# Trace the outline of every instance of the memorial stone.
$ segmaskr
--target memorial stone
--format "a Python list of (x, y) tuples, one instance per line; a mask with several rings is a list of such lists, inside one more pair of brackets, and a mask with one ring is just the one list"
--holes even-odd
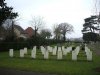
[(36, 58), (36, 46), (34, 46), (32, 51), (31, 52), (31, 56), (32, 58)]
[(57, 53), (57, 46), (55, 46), (52, 51), (52, 55), (56, 55)]
[(49, 50), (48, 52), (47, 48), (45, 48), (44, 55), (44, 59), (48, 59), (49, 57)]
[(22, 49), (20, 49), (20, 57), (23, 58), (24, 56), (24, 50)]
[(25, 46), (24, 50), (24, 54), (27, 54), (27, 48)]
[(14, 49), (10, 49), (9, 52), (9, 56), (12, 57), (13, 57), (13, 53), (14, 55), (13, 50)]
[(58, 47), (57, 58), (59, 60), (63, 59), (62, 58), (62, 52), (61, 47)]

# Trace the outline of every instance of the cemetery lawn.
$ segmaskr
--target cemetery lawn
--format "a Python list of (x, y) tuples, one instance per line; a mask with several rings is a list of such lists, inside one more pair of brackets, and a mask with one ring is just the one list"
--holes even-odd
[[(57, 61), (56, 56), (52, 56), (52, 55), (51, 53), (48, 60), (44, 60), (43, 57), (43, 56), (39, 50), (38, 49), (37, 57), (36, 59), (32, 59), (31, 56), (30, 52), (32, 51), (30, 50), (28, 50), (28, 54), (25, 55), (25, 58), (19, 58), (19, 51), (14, 51), (14, 57), (12, 58), (10, 58), (8, 52), (0, 52), (0, 68), (14, 69), (17, 70), (31, 71), (35, 72), (46, 73), (54, 74), (63, 75), (100, 75), (100, 56), (95, 54), (94, 52), (93, 55), (93, 61), (87, 61), (86, 58), (85, 53), (82, 51), (80, 52), (78, 56), (78, 60), (76, 61), (72, 61), (71, 57), (71, 53), (70, 52), (67, 56), (63, 56), (63, 60), (58, 60)], [(96, 70), (96, 68), (99, 68), (99, 71)]]

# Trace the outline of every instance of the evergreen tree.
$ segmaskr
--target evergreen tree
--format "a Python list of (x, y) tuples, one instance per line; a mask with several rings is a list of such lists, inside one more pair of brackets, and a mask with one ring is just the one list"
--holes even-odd
[(100, 24), (99, 20), (99, 16), (95, 15), (96, 16), (92, 16), (88, 18), (87, 17), (84, 21), (86, 22), (83, 24), (83, 31), (82, 29), (83, 36), (83, 40), (88, 41), (98, 41), (98, 37), (99, 37), (98, 33), (96, 31), (100, 30), (99, 26), (100, 28), (99, 24)]
[(12, 11), (14, 9), (12, 7), (8, 7), (7, 4), (6, 2), (5, 4), (5, 0), (0, 0), (0, 26), (2, 26), (2, 25), (5, 21), (5, 20), (9, 19), (13, 19), (17, 17), (18, 15), (19, 14)]
[(96, 16), (92, 16), (88, 18), (87, 17), (84, 21), (86, 22), (83, 24), (83, 28), (82, 32), (84, 33), (91, 32), (96, 33), (94, 32), (100, 30), (98, 23), (98, 17)]

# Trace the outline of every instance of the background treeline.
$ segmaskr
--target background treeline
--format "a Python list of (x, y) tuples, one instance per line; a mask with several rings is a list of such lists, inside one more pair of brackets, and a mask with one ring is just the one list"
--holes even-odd
[(9, 39), (9, 41), (4, 40), (6, 41), (1, 41), (0, 44), (0, 51), (6, 51), (10, 49), (11, 48), (16, 49), (14, 50), (24, 49), (22, 48), (26, 47), (30, 49), (32, 49), (34, 45), (35, 46), (38, 46), (39, 49), (39, 46), (42, 46), (40, 45), (45, 46), (59, 43), (63, 43), (63, 41), (61, 40), (47, 39), (45, 39), (38, 37), (36, 39), (32, 38), (32, 39), (25, 40), (22, 38), (19, 39), (12, 42), (11, 43)]
[(0, 41), (0, 51), (7, 51), (12, 48), (15, 50), (19, 50), (24, 48), (25, 47), (29, 48), (27, 49), (31, 49), (34, 47), (32, 46), (37, 46), (37, 48), (40, 48), (40, 46), (44, 46), (53, 45), (51, 46), (56, 45), (61, 44), (59, 45), (66, 43), (66, 44), (77, 43), (81, 43), (81, 41), (76, 41), (78, 40), (74, 41), (70, 41), (68, 40), (66, 41), (54, 39), (45, 39), (41, 37), (35, 37), (37, 38), (34, 37), (26, 40), (22, 38), (20, 38), (16, 40), (15, 39), (12, 43), (10, 39), (9, 41), (7, 40)]

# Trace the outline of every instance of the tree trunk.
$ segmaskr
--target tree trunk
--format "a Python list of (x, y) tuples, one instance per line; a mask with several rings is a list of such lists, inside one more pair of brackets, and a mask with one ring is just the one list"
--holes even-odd
[(63, 34), (63, 39), (64, 43), (66, 40), (66, 36), (67, 35)]
[(12, 20), (12, 41), (14, 41), (14, 22)]
[(37, 34), (38, 29), (37, 29), (35, 25), (35, 33), (34, 35), (36, 38)]
[(37, 33), (36, 35), (37, 31), (35, 28), (35, 32), (34, 36), (36, 37)]

